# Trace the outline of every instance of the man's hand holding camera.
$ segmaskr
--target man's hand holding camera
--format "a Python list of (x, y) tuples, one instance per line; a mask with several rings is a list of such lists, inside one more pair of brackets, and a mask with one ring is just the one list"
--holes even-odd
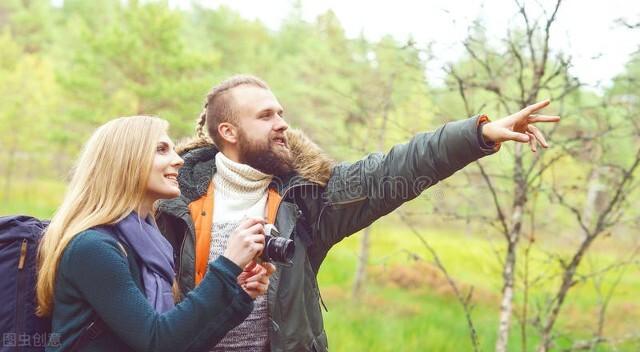
[(275, 270), (275, 266), (271, 263), (262, 261), (257, 264), (256, 259), (263, 252), (265, 245), (265, 227), (266, 221), (261, 218), (250, 218), (243, 221), (231, 235), (224, 256), (245, 270), (238, 276), (237, 281), (246, 293), (254, 299), (258, 296), (266, 293), (269, 282), (269, 277)]

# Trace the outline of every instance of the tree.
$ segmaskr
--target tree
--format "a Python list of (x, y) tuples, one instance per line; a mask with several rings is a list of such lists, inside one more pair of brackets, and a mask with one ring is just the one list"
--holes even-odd
[[(6, 30), (0, 37), (0, 49), (3, 53), (0, 63), (0, 144), (6, 152), (5, 159), (2, 163), (4, 184), (2, 201), (8, 201), (11, 197), (13, 182), (17, 172), (26, 173), (33, 168), (37, 159), (33, 153), (46, 151), (48, 134), (47, 127), (52, 116), (57, 111), (58, 89), (55, 79), (53, 66), (46, 60), (35, 54), (28, 54), (21, 45), (14, 41), (11, 34)], [(40, 167), (45, 163), (38, 163)]]
[[(620, 221), (608, 208), (621, 211), (625, 206), (635, 170), (632, 136), (620, 136), (614, 131), (630, 131), (633, 114), (623, 115), (596, 94), (580, 91), (580, 83), (570, 74), (571, 58), (559, 51), (554, 52), (548, 44), (562, 2), (558, 1), (539, 18), (532, 18), (530, 8), (516, 1), (523, 29), (509, 30), (501, 48), (489, 46), (480, 22), (475, 24), (465, 44), (467, 57), (457, 64), (448, 67), (448, 88), (457, 94), (468, 114), (491, 111), (507, 114), (531, 104), (542, 97), (549, 97), (564, 117), (562, 122), (546, 134), (552, 136), (554, 149), (526, 155), (520, 146), (502, 146), (500, 157), (477, 163), (479, 175), (470, 170), (463, 171), (470, 182), (485, 181), (484, 196), (466, 196), (472, 206), (471, 217), (491, 224), (504, 238), (506, 250), (499, 260), (502, 270), (502, 293), (496, 351), (507, 351), (511, 320), (514, 314), (520, 322), (521, 350), (528, 350), (528, 325), (537, 329), (542, 340), (537, 350), (545, 351), (551, 347), (554, 339), (553, 330), (569, 290), (578, 282), (575, 278), (593, 275), (578, 273), (578, 268), (594, 240)], [(534, 314), (530, 311), (535, 287), (542, 280), (549, 280), (548, 273), (532, 273), (529, 264), (532, 246), (545, 230), (557, 232), (557, 224), (565, 219), (560, 210), (560, 205), (566, 209), (568, 205), (579, 219), (577, 228), (584, 233), (583, 239), (568, 258), (558, 253), (549, 253), (548, 271), (555, 272), (559, 263), (557, 275), (561, 287), (550, 293), (550, 299)], [(560, 167), (562, 176), (587, 174), (567, 179), (577, 182), (564, 182), (562, 177), (554, 176)], [(520, 308), (513, 308), (516, 292), (522, 293)], [(492, 202), (494, 215), (486, 212), (481, 203)], [(584, 196), (579, 206), (575, 207), (576, 196)], [(539, 194), (549, 194), (549, 202), (539, 198)], [(619, 189), (625, 196), (615, 197)], [(520, 244), (523, 236), (526, 241), (524, 247)], [(576, 184), (585, 180), (586, 187)], [(616, 161), (613, 173), (611, 160)], [(579, 221), (589, 223), (584, 228)], [(543, 208), (545, 217), (539, 216)], [(604, 189), (607, 197), (601, 197)], [(554, 180), (553, 187), (547, 185)], [(519, 263), (525, 266), (519, 270)]]
[(211, 51), (199, 52), (188, 45), (187, 38), (183, 37), (184, 18), (182, 13), (169, 9), (164, 2), (140, 3), (136, 1), (131, 1), (116, 7), (99, 28), (95, 28), (84, 12), (72, 12), (67, 31), (70, 35), (66, 44), (71, 47), (65, 60), (66, 65), (60, 67), (59, 76), (69, 99), (75, 103), (69, 107), (69, 114), (75, 121), (85, 121), (90, 126), (108, 119), (123, 115), (142, 114), (157, 115), (171, 121), (174, 132), (180, 135), (188, 134), (193, 130), (194, 120), (201, 108), (199, 103), (211, 82), (210, 78), (218, 65), (218, 56)]
[[(476, 23), (473, 30), (464, 44), (468, 59), (461, 67), (449, 66), (448, 84), (452, 91), (457, 91), (469, 116), (481, 110), (474, 106), (475, 101), (490, 101), (495, 103), (489, 105), (483, 104), (482, 110), (492, 107), (500, 113), (506, 115), (537, 102), (542, 94), (550, 96), (555, 105), (560, 104), (566, 96), (577, 89), (579, 85), (569, 72), (570, 60), (560, 52), (554, 55), (549, 45), (552, 26), (556, 20), (561, 1), (557, 1), (545, 18), (532, 19), (524, 3), (517, 2), (524, 30), (509, 30), (502, 49), (495, 49), (488, 45), (480, 23)], [(539, 179), (541, 173), (555, 161), (543, 162), (545, 153), (541, 151), (530, 158), (524, 154), (520, 144), (513, 146), (504, 145), (501, 154), (510, 153), (513, 168), (510, 172), (494, 164), (491, 169), (507, 172), (489, 173), (481, 161), (476, 162), (494, 205), (496, 223), (506, 243), (506, 253), (501, 262), (503, 266), (502, 277), (503, 282), (496, 350), (502, 352), (507, 350), (508, 339), (513, 311), (518, 246), (523, 232), (523, 224), (531, 194), (537, 192), (540, 186)], [(502, 179), (510, 179), (512, 192), (503, 195), (495, 184)], [(523, 339), (523, 348), (527, 348), (525, 333)], [(505, 203), (510, 204), (507, 211)]]
[(0, 6), (0, 30), (8, 30), (13, 38), (22, 48), (25, 53), (32, 54), (50, 50), (54, 43), (54, 28), (58, 18), (56, 13), (48, 0), (32, 0), (28, 1), (14, 0), (5, 0)]
[(591, 273), (583, 274), (578, 271), (590, 248), (597, 239), (608, 236), (613, 229), (624, 224), (640, 224), (640, 214), (631, 204), (632, 200), (638, 198), (637, 189), (640, 184), (635, 178), (640, 172), (640, 124), (636, 118), (640, 111), (640, 96), (634, 88), (637, 84), (635, 78), (640, 67), (637, 52), (626, 66), (625, 72), (614, 79), (614, 84), (605, 95), (602, 105), (590, 108), (595, 112), (597, 123), (589, 135), (581, 136), (582, 145), (567, 145), (567, 153), (572, 157), (592, 165), (586, 189), (578, 185), (566, 185), (566, 182), (554, 175), (550, 198), (569, 212), (580, 230), (582, 237), (575, 252), (567, 259), (560, 262), (562, 267), (561, 281), (547, 309), (548, 313), (541, 324), (541, 341), (537, 351), (546, 351), (552, 347), (553, 331), (562, 307), (570, 289), (578, 283), (592, 278), (600, 295), (601, 303), (597, 326), (591, 340), (577, 342), (574, 347), (587, 348), (593, 350), (601, 343), (615, 340), (604, 335), (605, 313), (616, 286), (624, 273), (619, 274), (617, 280), (605, 298), (602, 294), (601, 277), (608, 272), (632, 265), (640, 250), (640, 246), (631, 248), (629, 258), (621, 258), (616, 262), (602, 269), (596, 269)]

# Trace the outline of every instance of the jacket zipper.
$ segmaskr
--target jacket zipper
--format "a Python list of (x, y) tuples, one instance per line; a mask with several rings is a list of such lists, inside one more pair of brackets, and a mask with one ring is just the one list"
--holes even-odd
[[(269, 306), (269, 302), (270, 298), (269, 291), (267, 291), (267, 305), (268, 303), (267, 315), (270, 322), (274, 325), (273, 327), (276, 333), (280, 330), (279, 326), (275, 321), (272, 316), (272, 312)], [(303, 183), (301, 184), (295, 185), (288, 188), (283, 191), (281, 198), (283, 201), (286, 197), (286, 196), (292, 189), (305, 186), (313, 186), (316, 184), (310, 183)], [(277, 219), (277, 216), (280, 210), (281, 202), (278, 206), (276, 213), (274, 218)], [(298, 213), (296, 213), (296, 221), (298, 217)], [(274, 301), (278, 297), (272, 297)], [(272, 338), (270, 343), (270, 344), (274, 343)]]
[[(185, 223), (186, 229), (186, 231), (180, 246), (179, 256), (180, 262), (183, 255), (184, 247), (187, 239), (187, 235), (191, 235), (189, 233), (189, 227), (181, 217), (176, 214), (169, 214), (177, 220), (183, 222), (181, 223)], [(180, 281), (182, 277), (183, 266), (179, 262), (179, 268), (177, 273), (176, 274), (176, 280), (178, 283), (179, 288), (180, 286)], [(194, 286), (190, 288), (192, 289), (195, 287), (195, 282)], [(179, 293), (182, 295), (182, 292)]]
[[(317, 220), (314, 225), (316, 231), (319, 231), (319, 227), (320, 221), (324, 212), (327, 207), (337, 205), (344, 205), (359, 202), (368, 198), (366, 196), (362, 196), (357, 198), (345, 201), (332, 203), (328, 205), (322, 207), (319, 215)], [(316, 283), (316, 291), (317, 291), (320, 302), (325, 311), (325, 312), (329, 312), (324, 301), (321, 295), (321, 293), (316, 280), (315, 285)]]
[(337, 205), (344, 205), (359, 202), (368, 198), (365, 196), (364, 196), (340, 202), (335, 202), (328, 205), (323, 206), (318, 217), (318, 218), (315, 223), (315, 227), (316, 231), (320, 229), (319, 228), (320, 221), (324, 212), (327, 207), (329, 207)]
[[(179, 255), (180, 262), (183, 256), (184, 248), (186, 243), (187, 237), (187, 236), (191, 236), (190, 231), (189, 225), (180, 217), (176, 217), (176, 219), (183, 222), (186, 227), (185, 234), (184, 233), (183, 239), (180, 246), (180, 252), (179, 250), (180, 256)], [(177, 274), (176, 279), (178, 282), (178, 285), (180, 288), (180, 284), (179, 279), (180, 281), (182, 279), (182, 275), (183, 267), (182, 263), (179, 263), (179, 268)], [(194, 277), (194, 284), (192, 288), (191, 289), (195, 288), (195, 276)], [(194, 239), (194, 244), (195, 242), (195, 238)], [(194, 275), (195, 275), (195, 271), (194, 270)], [(195, 236), (195, 232), (193, 235)], [(182, 294), (182, 292), (179, 293)]]
[[(184, 248), (189, 230), (187, 225), (187, 230), (184, 236), (182, 237), (184, 237), (180, 247), (180, 261), (182, 261), (181, 259), (183, 255)], [(180, 280), (182, 277), (182, 273), (183, 267), (182, 263), (179, 263), (179, 267), (177, 275), (178, 280)], [(180, 284), (179, 281), (178, 284)]]
[[(16, 331), (18, 334), (23, 333), (27, 333), (24, 331), (25, 309), (24, 299), (25, 295), (24, 293), (25, 279), (28, 274), (24, 269), (27, 253), (28, 243), (27, 239), (23, 239), (21, 244), (19, 260), (18, 265), (18, 272), (16, 298)], [(22, 352), (23, 348), (19, 346), (17, 350)]]
[(330, 206), (339, 205), (343, 205), (358, 202), (367, 199), (367, 197), (366, 196), (362, 196), (357, 198), (344, 201), (340, 202), (335, 202), (330, 204)]

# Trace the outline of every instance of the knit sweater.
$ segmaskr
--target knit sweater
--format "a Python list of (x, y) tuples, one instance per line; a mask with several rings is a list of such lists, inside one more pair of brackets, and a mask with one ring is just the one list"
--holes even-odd
[(222, 153), (217, 153), (215, 158), (216, 168), (216, 172), (213, 178), (215, 191), (213, 220), (217, 223), (236, 222), (248, 217), (264, 217), (265, 213), (268, 190), (272, 177), (257, 170), (248, 165), (235, 162), (228, 158)]
[[(246, 217), (264, 217), (268, 193), (267, 189), (272, 177), (257, 170), (245, 164), (240, 164), (229, 159), (222, 153), (217, 153), (216, 158), (216, 173), (213, 178), (215, 192), (214, 197), (214, 211), (212, 227), (211, 245), (209, 258), (210, 262), (215, 261), (225, 251), (230, 235)], [(242, 323), (233, 329), (214, 347), (212, 351), (221, 352), (239, 351), (256, 352), (268, 350), (268, 307), (265, 294), (256, 298), (253, 311)]]
[(220, 257), (209, 265), (207, 273), (199, 286), (188, 294), (175, 308), (163, 314), (157, 313), (148, 303), (141, 289), (140, 268), (134, 252), (123, 244), (127, 254), (123, 253), (114, 236), (94, 230), (87, 230), (77, 235), (66, 248), (60, 261), (56, 278), (52, 324), (52, 336), (56, 336), (59, 344), (48, 346), (46, 351), (64, 351), (69, 349), (80, 335), (83, 329), (98, 316), (107, 326), (105, 332), (86, 346), (82, 351), (202, 351), (214, 344), (232, 328), (244, 320), (253, 308), (252, 300), (235, 281), (242, 269), (225, 257)]

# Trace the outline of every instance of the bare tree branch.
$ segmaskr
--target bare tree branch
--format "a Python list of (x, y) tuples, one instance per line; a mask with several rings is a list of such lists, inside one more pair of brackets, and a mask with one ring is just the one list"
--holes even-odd
[(445, 276), (446, 279), (464, 310), (474, 351), (479, 352), (479, 342), (477, 333), (471, 315), (472, 306), (470, 304), (472, 289), (471, 289), (466, 296), (461, 293), (457, 285), (446, 269), (434, 248), (429, 244), (415, 227), (411, 223), (404, 214), (402, 210), (398, 209), (396, 212), (404, 223), (427, 249), (433, 258), (434, 263)]
[(509, 227), (505, 216), (499, 201), (497, 193), (490, 178), (486, 173), (484, 168), (479, 160), (476, 163), (488, 188), (490, 192), (497, 212), (497, 216), (499, 221), (502, 226), (503, 234), (508, 237), (509, 231)]
[(554, 190), (560, 204), (571, 211), (584, 232), (585, 237), (562, 274), (562, 281), (559, 289), (554, 297), (549, 314), (546, 319), (542, 333), (542, 338), (538, 348), (539, 352), (547, 351), (550, 347), (552, 339), (551, 333), (568, 292), (575, 283), (574, 279), (576, 271), (582, 260), (584, 255), (595, 239), (611, 224), (606, 222), (610, 215), (612, 210), (623, 198), (623, 194), (627, 191), (633, 175), (640, 165), (640, 147), (636, 154), (635, 158), (630, 167), (626, 169), (620, 181), (615, 188), (614, 195), (605, 208), (599, 215), (596, 224), (591, 228), (583, 221), (581, 213), (576, 207), (569, 204), (560, 193)]

